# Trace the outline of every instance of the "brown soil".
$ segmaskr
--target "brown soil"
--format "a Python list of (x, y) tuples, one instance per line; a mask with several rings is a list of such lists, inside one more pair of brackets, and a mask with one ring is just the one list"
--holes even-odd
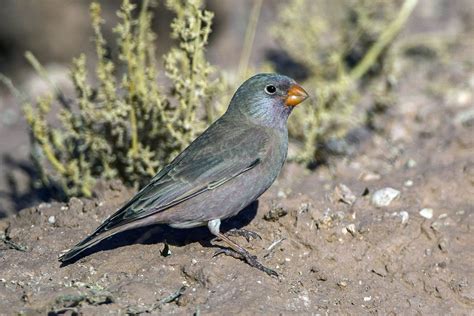
[[(440, 85), (449, 81), (472, 82), (474, 73), (463, 68), (456, 73), (433, 76), (428, 66), (421, 64), (414, 73), (402, 79), (399, 89), (400, 101), (383, 119), (387, 128), (387, 135), (372, 134), (360, 143), (356, 155), (333, 161), (310, 172), (290, 163), (286, 166), (278, 182), (260, 200), (229, 223), (228, 227), (243, 226), (260, 234), (263, 240), (239, 241), (280, 274), (280, 278), (273, 278), (231, 257), (212, 257), (217, 248), (210, 243), (211, 236), (203, 229), (178, 231), (156, 227), (125, 233), (105, 242), (75, 263), (63, 266), (57, 261), (58, 254), (84, 237), (133, 193), (114, 183), (97, 187), (98, 197), (93, 200), (72, 199), (68, 204), (52, 203), (30, 208), (0, 222), (0, 227), (9, 238), (1, 247), (0, 310), (7, 315), (20, 312), (29, 314), (65, 311), (95, 314), (134, 312), (169, 313), (284, 313), (297, 312), (363, 314), (371, 313), (394, 314), (469, 314), (474, 306), (474, 245), (473, 241), (474, 169), (472, 120), (460, 122), (460, 113), (466, 113), (463, 96), (456, 99), (420, 92), (427, 77)], [(372, 192), (383, 187), (393, 187), (401, 192), (400, 197), (387, 207), (377, 208), (371, 204)], [(426, 219), (418, 213), (423, 208), (432, 208), (434, 217)], [(352, 204), (351, 194), (335, 187), (344, 183), (357, 198)], [(171, 255), (163, 256), (164, 240), (169, 243)], [(182, 294), (171, 302), (171, 295), (181, 289)], [(402, 223), (402, 211), (409, 213), (408, 221)], [(458, 62), (451, 62), (445, 69), (454, 69)], [(14, 249), (14, 245), (25, 247), (25, 251)]]
[[(335, 159), (311, 171), (291, 163), (286, 165), (277, 183), (254, 204), (226, 224), (227, 228), (242, 227), (259, 233), (263, 239), (247, 241), (243, 238), (234, 237), (265, 264), (279, 273), (279, 278), (271, 277), (234, 258), (223, 256), (213, 257), (214, 252), (224, 243), (212, 240), (206, 229), (176, 230), (158, 226), (124, 233), (105, 241), (74, 263), (62, 267), (57, 258), (62, 250), (69, 248), (88, 234), (132, 195), (132, 191), (115, 182), (98, 185), (96, 199), (73, 199), (68, 203), (44, 203), (0, 220), (0, 315), (57, 313), (93, 315), (136, 313), (167, 314), (282, 314), (301, 313), (324, 314), (433, 314), (470, 315), (474, 308), (474, 244), (473, 240), (474, 210), (474, 81), (473, 48), (472, 43), (459, 45), (447, 60), (405, 59), (405, 69), (412, 69), (400, 79), (397, 89), (398, 102), (379, 118), (377, 125), (384, 127), (382, 132), (356, 131), (356, 151), (349, 156)], [(387, 186), (400, 191), (400, 196), (385, 207), (375, 207), (371, 201), (374, 192)], [(425, 208), (432, 210), (432, 218), (422, 217), (419, 211)]]

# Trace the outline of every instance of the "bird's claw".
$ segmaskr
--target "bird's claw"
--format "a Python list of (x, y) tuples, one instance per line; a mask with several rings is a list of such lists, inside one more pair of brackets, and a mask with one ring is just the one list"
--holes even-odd
[(237, 259), (244, 260), (244, 258), (242, 255), (235, 251), (231, 249), (225, 248), (221, 248), (214, 253), (213, 257), (216, 257), (220, 255), (225, 255), (233, 257)]
[(240, 253), (231, 249), (225, 248), (223, 248), (216, 251), (213, 256), (214, 257), (221, 255), (221, 254), (230, 256), (244, 261), (251, 266), (260, 270), (266, 273), (270, 276), (273, 276), (278, 277), (278, 273), (275, 271), (271, 269), (266, 267), (258, 261), (256, 256), (254, 256), (249, 253)]
[(239, 236), (243, 237), (249, 242), (253, 239), (259, 239), (261, 240), (262, 238), (258, 233), (244, 229), (238, 229), (234, 228), (227, 232), (226, 235), (231, 236)]

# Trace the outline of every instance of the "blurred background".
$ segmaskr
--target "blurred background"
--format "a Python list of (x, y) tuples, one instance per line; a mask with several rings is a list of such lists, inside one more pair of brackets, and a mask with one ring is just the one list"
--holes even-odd
[[(72, 58), (83, 52), (91, 59), (95, 57), (89, 13), (90, 1), (73, 1), (51, 0), (36, 1), (20, 0), (3, 0), (0, 12), (0, 72), (11, 79), (19, 90), (33, 97), (41, 94), (49, 89), (33, 70), (24, 57), (25, 51), (31, 51), (46, 68), (51, 78), (61, 86), (66, 92), (71, 89), (68, 76)], [(27, 125), (22, 117), (20, 103), (8, 90), (5, 86), (0, 85), (0, 217), (10, 214), (41, 199), (42, 192), (31, 192), (29, 182), (34, 171), (28, 158), (29, 152), (29, 143)], [(214, 12), (213, 30), (207, 51), (209, 62), (229, 72), (235, 72), (242, 53), (242, 45), (255, 1), (209, 0), (205, 2), (206, 8)], [(448, 38), (455, 38), (462, 34), (474, 35), (474, 2), (470, 0), (420, 0), (418, 4), (399, 37), (404, 38), (418, 36), (436, 36)], [(287, 1), (265, 0), (261, 9), (250, 57), (250, 66), (255, 69), (261, 69), (279, 48), (279, 44), (271, 34), (270, 29), (275, 21), (279, 7)], [(153, 30), (157, 33), (156, 48), (159, 56), (168, 51), (172, 43), (169, 36), (172, 14), (160, 3), (154, 10)], [(111, 29), (117, 22), (116, 12), (120, 5), (120, 1), (109, 0), (101, 2), (105, 23), (103, 31), (113, 50), (114, 40)], [(467, 45), (465, 54), (474, 58), (474, 51), (471, 45)], [(296, 37), (299, 35), (288, 29), (284, 31)]]

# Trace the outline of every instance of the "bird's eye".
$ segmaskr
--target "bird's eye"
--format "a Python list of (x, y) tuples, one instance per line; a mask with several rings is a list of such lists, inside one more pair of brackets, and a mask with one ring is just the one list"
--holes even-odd
[(265, 91), (266, 93), (271, 95), (275, 93), (276, 91), (276, 87), (273, 85), (268, 85), (265, 87)]

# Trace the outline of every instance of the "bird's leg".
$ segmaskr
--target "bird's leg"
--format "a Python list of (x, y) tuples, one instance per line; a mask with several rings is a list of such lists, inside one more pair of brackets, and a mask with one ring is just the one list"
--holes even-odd
[(225, 233), (226, 236), (240, 236), (245, 238), (248, 242), (252, 239), (262, 239), (260, 235), (258, 233), (244, 229), (236, 229), (234, 228)]
[(208, 222), (208, 227), (211, 233), (222, 240), (228, 244), (231, 249), (227, 249), (218, 251), (215, 255), (224, 254), (229, 255), (234, 257), (245, 261), (251, 266), (256, 268), (266, 273), (271, 276), (278, 276), (277, 272), (264, 266), (258, 261), (256, 256), (251, 255), (249, 252), (239, 245), (220, 232), (220, 219), (216, 219)]

